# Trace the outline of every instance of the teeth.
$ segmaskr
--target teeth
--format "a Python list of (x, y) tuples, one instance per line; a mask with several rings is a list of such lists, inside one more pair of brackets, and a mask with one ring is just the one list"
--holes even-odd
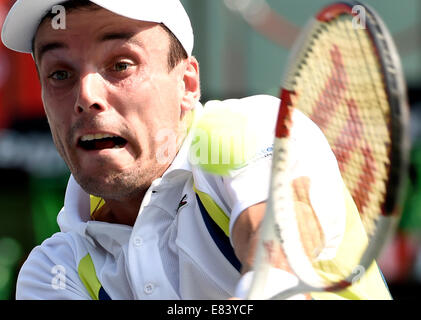
[(97, 140), (101, 139), (117, 137), (107, 134), (88, 134), (90, 135), (86, 135), (80, 138), (82, 142), (89, 141)]

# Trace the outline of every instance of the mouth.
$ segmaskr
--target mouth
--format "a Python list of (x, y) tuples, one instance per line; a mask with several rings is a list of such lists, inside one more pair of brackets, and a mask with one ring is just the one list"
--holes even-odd
[(78, 147), (79, 147), (86, 151), (98, 151), (108, 149), (121, 149), (125, 147), (127, 143), (127, 140), (119, 136), (112, 135), (108, 134), (89, 134), (81, 137), (78, 141)]

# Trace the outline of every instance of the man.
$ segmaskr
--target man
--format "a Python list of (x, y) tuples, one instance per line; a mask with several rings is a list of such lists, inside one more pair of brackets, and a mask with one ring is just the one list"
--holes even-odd
[[(3, 43), (11, 49), (31, 53), (37, 67), (42, 88), (42, 98), (56, 147), (72, 172), (68, 186), (63, 210), (59, 213), (58, 222), (62, 232), (55, 235), (33, 250), (20, 272), (17, 287), (17, 299), (224, 299), (235, 296), (243, 297), (247, 287), (241, 275), (250, 271), (253, 261), (257, 230), (264, 213), (270, 169), (270, 150), (279, 100), (268, 95), (214, 103), (230, 109), (240, 108), (246, 116), (258, 123), (262, 141), (254, 161), (224, 178), (209, 174), (190, 164), (187, 156), (192, 140), (190, 129), (193, 122), (201, 116), (199, 66), (193, 55), (193, 33), (188, 16), (178, 0), (122, 0), (68, 1), (57, 7), (62, 1), (47, 1), (19, 0), (9, 14), (2, 32)], [(322, 224), (321, 236), (326, 247), (337, 246), (343, 230), (332, 225), (345, 225), (344, 215), (335, 213), (345, 211), (340, 174), (334, 157), (322, 134), (312, 122), (298, 113), (294, 133), (294, 177), (308, 176), (313, 189), (324, 190), (316, 200), (330, 208), (325, 212), (336, 212)], [(276, 290), (290, 286), (296, 277), (285, 271), (276, 268), (271, 280)], [(387, 290), (380, 289), (380, 293), (371, 297), (388, 298)], [(343, 293), (333, 297), (348, 297)]]

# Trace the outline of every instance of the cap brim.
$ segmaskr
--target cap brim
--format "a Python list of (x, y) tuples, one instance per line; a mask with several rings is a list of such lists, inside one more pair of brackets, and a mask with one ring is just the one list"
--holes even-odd
[(32, 53), (32, 41), (39, 24), (42, 19), (52, 7), (63, 2), (63, 0), (24, 0), (22, 1), (18, 1), (14, 4), (4, 22), (1, 35), (2, 41), (6, 47), (13, 50), (26, 53)]
[[(194, 38), (189, 18), (183, 7), (179, 1), (169, 0), (152, 2), (143, 0), (132, 1), (124, 0), (92, 0), (90, 1), (108, 10), (125, 17), (145, 21), (160, 23), (164, 23), (174, 34), (179, 39), (189, 56), (192, 54)], [(32, 53), (32, 42), (42, 18), (56, 5), (63, 3), (63, 0), (18, 0), (13, 6), (7, 16), (2, 29), (1, 38), (5, 46), (15, 51), (27, 53)], [(164, 1), (166, 14), (162, 12)], [(169, 12), (174, 14), (168, 14)]]

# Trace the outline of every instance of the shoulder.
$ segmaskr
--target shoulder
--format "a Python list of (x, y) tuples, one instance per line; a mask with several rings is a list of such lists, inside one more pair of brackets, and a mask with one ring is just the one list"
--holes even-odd
[(204, 105), (205, 110), (210, 108), (217, 107), (223, 107), (230, 111), (238, 112), (246, 116), (258, 117), (254, 119), (257, 121), (261, 119), (269, 117), (273, 117), (277, 115), (279, 109), (280, 103), (280, 99), (273, 96), (267, 95), (255, 95), (237, 99), (217, 100), (212, 100), (208, 102)]
[(61, 232), (54, 235), (32, 250), (22, 267), (18, 276), (16, 294), (16, 299), (55, 299), (79, 299), (90, 298), (80, 281), (77, 270), (79, 252), (76, 236), (70, 233), (63, 233)]
[(39, 255), (43, 255), (51, 259), (64, 258), (69, 258), (75, 256), (76, 246), (76, 236), (71, 233), (63, 232), (58, 232), (49, 238), (43, 241), (42, 244), (34, 248), (31, 252), (28, 258), (32, 256)]
[[(266, 197), (260, 190), (266, 190), (266, 188), (261, 186), (267, 183), (267, 177), (270, 170), (270, 162), (274, 138), (274, 131), (281, 100), (271, 95), (256, 95), (238, 99), (231, 99), (220, 101), (216, 100), (210, 101), (205, 104), (204, 109), (210, 111), (214, 108), (224, 116), (221, 120), (225, 126), (233, 123), (229, 117), (244, 117), (246, 124), (247, 134), (242, 137), (240, 147), (247, 148), (247, 153), (251, 153), (247, 160), (241, 167), (231, 170), (226, 176), (220, 176), (205, 172), (200, 166), (193, 166), (192, 169), (194, 183), (197, 190), (207, 194), (229, 216), (232, 212), (233, 208), (239, 208), (260, 201)], [(239, 188), (243, 191), (249, 190), (247, 194), (248, 201), (239, 200), (237, 195)], [(254, 192), (255, 189), (259, 189), (259, 192)], [(252, 193), (257, 196), (251, 196)]]
[[(238, 99), (230, 99), (221, 101), (217, 100), (211, 100), (204, 105), (205, 110), (220, 107), (232, 112), (227, 114), (241, 114), (254, 124), (249, 129), (259, 130), (262, 132), (269, 132), (272, 134), (269, 138), (274, 139), (274, 131), (277, 120), (281, 102), (279, 98), (269, 95), (256, 95)], [(292, 134), (293, 138), (300, 138), (305, 137), (307, 141), (309, 139), (325, 140), (323, 134), (316, 124), (312, 120), (299, 110), (295, 108), (293, 115), (293, 127)]]

